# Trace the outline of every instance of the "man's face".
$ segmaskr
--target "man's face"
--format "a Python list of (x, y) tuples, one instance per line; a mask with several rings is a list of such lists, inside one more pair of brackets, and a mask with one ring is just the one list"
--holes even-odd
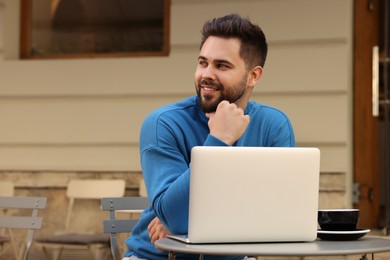
[[(195, 74), (195, 86), (196, 90), (202, 110), (206, 113), (215, 112), (218, 105), (223, 99), (233, 103), (239, 104), (245, 93), (249, 90), (247, 86), (248, 80), (248, 73), (244, 61), (239, 55), (240, 45), (240, 40), (233, 38), (223, 38), (212, 36), (210, 36), (205, 42), (201, 49)], [(246, 106), (247, 99), (245, 103)]]

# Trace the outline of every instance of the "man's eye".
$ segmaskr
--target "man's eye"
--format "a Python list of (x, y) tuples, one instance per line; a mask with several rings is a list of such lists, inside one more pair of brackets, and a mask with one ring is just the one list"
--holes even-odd
[(203, 60), (199, 60), (198, 63), (199, 65), (203, 66), (207, 66), (207, 62)]
[(226, 69), (229, 67), (225, 64), (218, 64), (218, 68), (222, 69)]

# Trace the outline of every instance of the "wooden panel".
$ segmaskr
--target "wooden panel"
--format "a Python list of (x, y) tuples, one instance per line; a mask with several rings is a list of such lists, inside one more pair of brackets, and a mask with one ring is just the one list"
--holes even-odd
[[(345, 15), (350, 0), (336, 1), (288, 0), (278, 1), (212, 1), (173, 1), (172, 22), (173, 46), (171, 56), (162, 58), (85, 59), (74, 60), (12, 61), (0, 62), (0, 77), (2, 81), (0, 96), (17, 95), (69, 95), (162, 94), (193, 94), (193, 79), (200, 38), (200, 27), (204, 21), (219, 12), (224, 13), (229, 9), (255, 12), (255, 17), (271, 27), (266, 33), (271, 35), (275, 33), (292, 37), (301, 40), (297, 42), (287, 38), (277, 42), (270, 40), (270, 52), (263, 83), (264, 91), (293, 91), (305, 90), (315, 91), (347, 89), (346, 80), (348, 76), (348, 34), (345, 28), (348, 19)], [(190, 46), (178, 48), (174, 34), (191, 41)], [(319, 34), (322, 40), (317, 42), (305, 41), (305, 37), (314, 37)], [(275, 23), (273, 19), (279, 15), (288, 22)], [(329, 20), (326, 11), (332, 11), (333, 19)], [(193, 14), (195, 19), (187, 18)], [(11, 5), (14, 10), (17, 5)], [(196, 24), (197, 19), (201, 24)]]
[[(149, 112), (162, 105), (175, 101), (174, 98), (135, 99), (131, 98), (115, 99), (106, 99), (65, 99), (43, 100), (39, 99), (15, 100), (7, 100), (0, 103), (0, 116), (3, 121), (0, 131), (0, 147), (4, 147), (0, 155), (0, 168), (24, 167), (28, 169), (27, 165), (35, 169), (46, 169), (46, 163), (50, 169), (57, 169), (55, 165), (60, 168), (90, 169), (110, 167), (121, 170), (126, 170), (126, 164), (130, 160), (127, 156), (129, 147), (138, 146), (139, 131), (142, 121)], [(287, 113), (293, 124), (298, 144), (320, 147), (322, 152), (321, 171), (346, 171), (348, 161), (346, 149), (347, 128), (344, 96), (292, 96), (256, 96), (255, 98), (260, 102), (278, 107)], [(138, 158), (137, 164), (130, 166), (130, 170), (138, 170)], [(111, 149), (120, 149), (120, 154), (112, 153)]]
[(0, 117), (2, 120), (2, 125), (0, 129), (0, 144), (22, 144), (26, 143), (41, 144), (91, 144), (101, 143), (105, 144), (120, 143), (138, 143), (139, 130), (143, 120), (151, 111), (160, 106), (167, 103), (173, 102), (176, 98), (152, 98), (148, 99), (134, 98), (111, 98), (94, 98), (36, 99), (19, 99), (3, 100), (0, 103)]
[(0, 169), (5, 170), (19, 170), (23, 171), (44, 170), (69, 171), (141, 171), (139, 156), (139, 146), (129, 145), (119, 146), (80, 146), (0, 146)]
[(254, 90), (257, 92), (298, 92), (300, 91), (319, 92), (332, 91), (345, 92), (351, 87), (350, 73), (348, 45), (340, 43), (322, 44), (280, 45), (270, 45), (268, 57), (264, 69), (263, 78)]
[(13, 61), (0, 62), (0, 76), (2, 83), (0, 90), (0, 96), (14, 96), (67, 95), (96, 95), (129, 94), (137, 95), (141, 93), (154, 95), (158, 94), (169, 95), (176, 95), (182, 93), (194, 93), (193, 83), (198, 51), (174, 54), (167, 58), (141, 58), (66, 60)]
[[(182, 98), (182, 97), (175, 98), (100, 98), (48, 99), (25, 99), (0, 102), (0, 118), (2, 118), (2, 126), (0, 130), (0, 143), (85, 143), (105, 143), (138, 142), (139, 129), (144, 118), (155, 108)], [(296, 134), (297, 140), (304, 142), (340, 142), (345, 143), (347, 139), (347, 116), (346, 97), (342, 95), (323, 95), (319, 96), (307, 95), (290, 95), (266, 96), (256, 95), (254, 99), (261, 103), (272, 105), (285, 111), (292, 121)]]
[(343, 95), (294, 95), (274, 96), (260, 95), (255, 97), (254, 99), (261, 103), (267, 104), (281, 109), (288, 115), (292, 122), (294, 129), (297, 141), (301, 142), (310, 143), (320, 142), (323, 143), (341, 143), (345, 145), (347, 141), (347, 136), (349, 135), (348, 128), (347, 97)]
[(238, 13), (243, 16), (248, 17), (254, 22), (259, 24), (265, 32), (269, 41), (289, 41), (315, 39), (345, 38), (350, 36), (351, 22), (351, 14), (352, 0), (329, 0), (325, 1), (321, 0), (283, 0), (273, 1), (269, 0), (259, 1), (198, 1), (192, 0), (188, 1), (178, 0), (174, 0), (172, 6), (172, 44), (198, 44), (200, 35), (200, 30), (206, 20), (225, 15), (229, 13)]
[(350, 155), (348, 149), (346, 145), (338, 144), (330, 145), (332, 144), (310, 144), (310, 146), (318, 147), (321, 152), (321, 164), (320, 166), (321, 172), (348, 172), (348, 164)]
[[(123, 144), (121, 145), (74, 145), (64, 146), (55, 145), (45, 146), (41, 145), (35, 146), (22, 145), (16, 146), (0, 146), (0, 169), (15, 170), (63, 170), (90, 171), (94, 170), (99, 171), (141, 171), (139, 160), (139, 147), (135, 144)], [(317, 144), (316, 143), (308, 144), (298, 142), (297, 146), (307, 146), (318, 147), (321, 151), (321, 172), (345, 172), (347, 167), (348, 157), (347, 148), (344, 146)]]
[[(141, 171), (139, 159), (139, 147), (134, 144), (124, 144), (122, 145), (88, 145), (78, 145), (60, 146), (56, 145), (46, 146), (0, 146), (0, 169), (15, 170), (51, 170), (102, 171)], [(346, 146), (332, 146), (321, 144), (303, 144), (298, 142), (297, 146), (305, 146), (318, 147), (321, 151), (321, 172), (346, 172), (348, 161), (348, 154)]]
[[(42, 61), (0, 62), (0, 76), (2, 80), (2, 86), (0, 90), (0, 95), (34, 96), (45, 95), (118, 95), (126, 94), (133, 95), (172, 95), (183, 94), (190, 95), (194, 93), (193, 81), (198, 50), (188, 49), (171, 55), (169, 59), (152, 58), (148, 59), (86, 60), (64, 61)], [(255, 89), (256, 92), (291, 92), (308, 91), (313, 92), (336, 91), (346, 91), (350, 85), (348, 74), (349, 65), (347, 46), (343, 44), (321, 44), (271, 46), (262, 80)]]
[[(349, 143), (348, 95), (351, 84), (350, 74), (351, 0), (260, 0), (227, 1), (223, 0), (173, 0), (172, 5), (172, 51), (170, 57), (149, 58), (97, 59), (26, 61), (8, 60), (0, 62), (0, 116), (2, 123), (0, 130), (0, 169), (124, 170), (139, 170), (138, 138), (141, 122), (148, 113), (157, 107), (194, 94), (193, 78), (200, 39), (200, 29), (206, 19), (232, 12), (238, 12), (258, 23), (264, 28), (270, 42), (270, 51), (263, 79), (255, 90), (255, 100), (283, 109), (292, 119), (299, 144), (320, 146), (322, 153), (321, 171), (348, 171), (350, 161), (348, 151)], [(7, 43), (7, 52), (12, 54), (18, 40), (18, 22), (15, 17), (19, 9), (18, 1), (7, 1)]]

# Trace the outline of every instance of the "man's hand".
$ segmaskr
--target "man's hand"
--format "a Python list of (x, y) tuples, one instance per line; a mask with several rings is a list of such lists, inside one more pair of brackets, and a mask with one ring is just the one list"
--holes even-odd
[(148, 226), (149, 237), (150, 237), (152, 244), (154, 244), (154, 242), (161, 238), (163, 238), (170, 234), (171, 234), (164, 226), (157, 217), (155, 217)]
[(229, 102), (225, 100), (225, 101), (220, 102), (215, 113), (207, 113), (206, 115), (209, 119), (208, 125), (210, 130), (210, 134), (230, 145), (237, 141), (244, 133), (250, 121), (249, 115), (244, 115), (244, 112), (242, 108), (237, 107), (237, 105)]

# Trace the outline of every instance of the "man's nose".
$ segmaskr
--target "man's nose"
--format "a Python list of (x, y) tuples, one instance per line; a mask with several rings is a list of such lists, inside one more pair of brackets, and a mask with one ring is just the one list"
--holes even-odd
[(202, 78), (209, 79), (213, 79), (214, 81), (215, 77), (215, 73), (214, 68), (210, 65), (208, 65), (204, 70), (202, 76)]

